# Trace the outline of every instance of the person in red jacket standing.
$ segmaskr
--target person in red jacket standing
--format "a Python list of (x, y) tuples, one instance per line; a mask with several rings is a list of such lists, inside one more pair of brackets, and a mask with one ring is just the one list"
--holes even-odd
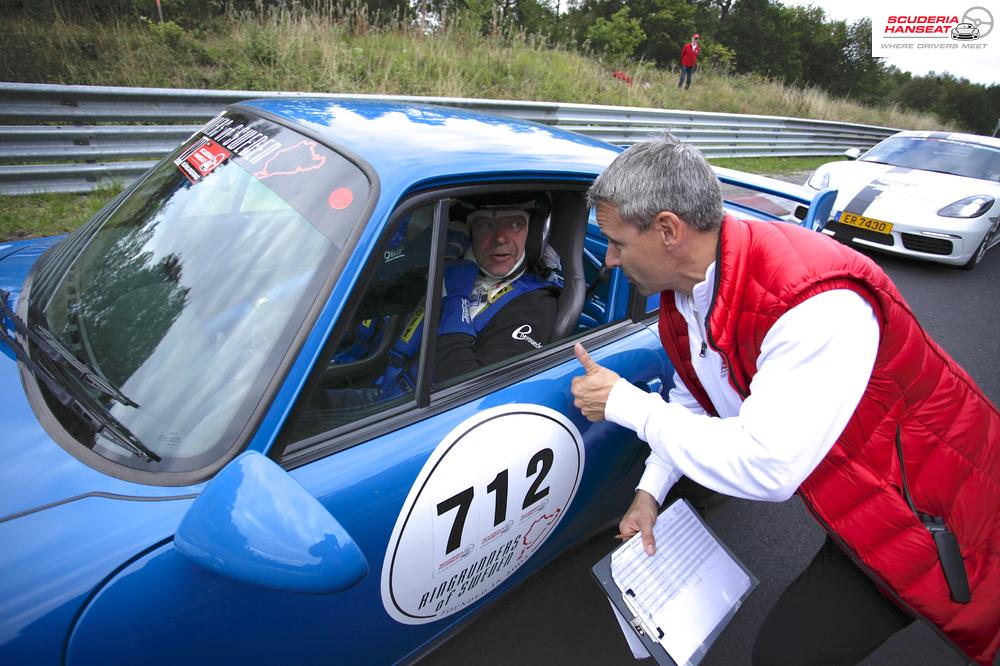
[(875, 262), (828, 237), (785, 222), (747, 221), (725, 214), (718, 179), (700, 152), (669, 137), (631, 145), (596, 179), (587, 196), (608, 243), (605, 265), (620, 268), (643, 296), (660, 293), (659, 335), (674, 370), (668, 402), (594, 362), (579, 343), (575, 351), (586, 373), (573, 379), (574, 403), (590, 421), (605, 420), (635, 430), (651, 451), (634, 499), (618, 526), (624, 538), (640, 533), (647, 554), (657, 551), (652, 529), (668, 491), (682, 475), (710, 490), (746, 499), (784, 501), (797, 494), (828, 535), (824, 547), (772, 607), (757, 636), (752, 655), (754, 665), (855, 664), (915, 618), (925, 620), (972, 661), (983, 666), (1000, 662), (1000, 413), (971, 378), (922, 328), (897, 288)]
[(685, 90), (690, 87), (692, 76), (697, 66), (697, 59), (700, 53), (699, 38), (699, 34), (695, 33), (692, 37), (691, 41), (683, 46), (681, 53), (681, 73), (678, 85), (678, 90), (686, 81)]

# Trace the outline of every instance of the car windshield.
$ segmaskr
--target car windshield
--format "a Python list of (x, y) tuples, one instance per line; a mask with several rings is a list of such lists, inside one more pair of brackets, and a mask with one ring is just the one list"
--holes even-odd
[(1000, 182), (1000, 149), (975, 143), (947, 138), (925, 137), (890, 137), (874, 147), (861, 157), (861, 161), (879, 162), (896, 166), (939, 172), (979, 179)]
[(139, 405), (134, 407), (95, 394), (116, 419), (161, 459), (158, 463), (129, 453), (102, 437), (73, 426), (74, 417), (43, 391), (47, 404), (73, 439), (106, 458), (134, 468), (159, 472), (192, 472), (217, 462), (244, 440), (253, 416), (294, 341), (353, 229), (362, 222), (373, 187), (361, 169), (321, 144), (265, 120), (229, 110), (212, 121), (154, 169), (118, 204), (68, 238), (34, 270), (28, 313), (29, 325), (48, 329), (78, 358)]

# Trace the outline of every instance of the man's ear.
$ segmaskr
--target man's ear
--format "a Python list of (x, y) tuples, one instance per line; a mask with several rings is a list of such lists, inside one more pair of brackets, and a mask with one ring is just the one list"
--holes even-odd
[(686, 226), (677, 215), (669, 211), (662, 211), (654, 218), (651, 230), (656, 232), (662, 244), (671, 248), (675, 247), (682, 239)]

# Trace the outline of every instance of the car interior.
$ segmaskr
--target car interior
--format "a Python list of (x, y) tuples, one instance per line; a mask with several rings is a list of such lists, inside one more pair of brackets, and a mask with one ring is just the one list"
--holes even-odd
[[(477, 207), (532, 203), (528, 237), (525, 249), (527, 263), (547, 266), (558, 289), (556, 321), (548, 347), (578, 333), (608, 324), (624, 315), (624, 309), (608, 302), (612, 274), (602, 266), (605, 246), (592, 223), (583, 189), (578, 186), (550, 187), (543, 189), (510, 187), (489, 191), (463, 191), (401, 208), (388, 226), (378, 251), (372, 255), (365, 282), (356, 286), (351, 317), (342, 317), (318, 371), (308, 384), (302, 405), (293, 416), (282, 439), (297, 441), (368, 418), (413, 400), (411, 385), (402, 392), (385, 389), (394, 366), (406, 366), (414, 377), (421, 350), (406, 348), (406, 344), (420, 339), (432, 255), (432, 235), (438, 202), (447, 207), (449, 232), (445, 260), (457, 259), (454, 238), (463, 232), (465, 215)], [(491, 368), (487, 367), (473, 375), (460, 377), (462, 382)]]

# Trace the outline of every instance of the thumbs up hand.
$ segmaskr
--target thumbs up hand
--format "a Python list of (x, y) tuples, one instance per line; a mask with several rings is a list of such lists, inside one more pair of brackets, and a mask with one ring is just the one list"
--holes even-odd
[(577, 343), (574, 348), (577, 358), (585, 370), (585, 374), (574, 378), (572, 382), (572, 391), (574, 398), (574, 406), (580, 409), (585, 417), (593, 422), (605, 419), (605, 406), (613, 385), (620, 378), (618, 374), (596, 363), (581, 344)]

